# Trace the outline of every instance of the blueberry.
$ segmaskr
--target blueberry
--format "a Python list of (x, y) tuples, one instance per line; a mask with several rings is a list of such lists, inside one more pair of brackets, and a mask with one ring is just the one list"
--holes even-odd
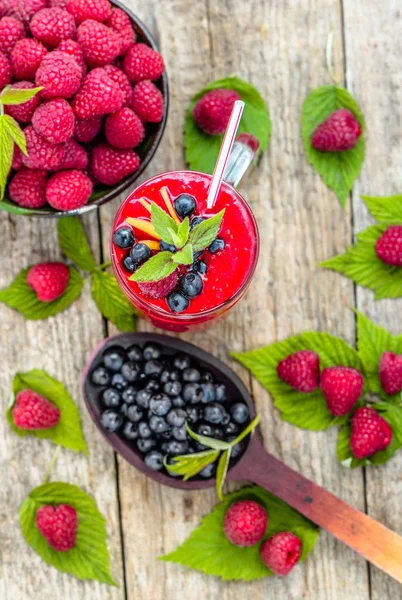
[(123, 349), (117, 346), (110, 346), (103, 354), (103, 358), (104, 364), (106, 368), (112, 371), (119, 371), (124, 363), (125, 357), (125, 353)]
[(208, 269), (207, 264), (203, 261), (198, 261), (200, 262), (195, 262), (192, 267), (193, 271), (194, 271), (200, 275), (204, 275), (206, 274)]
[(152, 431), (157, 434), (160, 434), (169, 430), (171, 428), (170, 427), (164, 418), (160, 416), (154, 415), (149, 419), (149, 426), (151, 430)]
[(221, 404), (215, 402), (207, 405), (206, 406), (203, 411), (203, 416), (206, 421), (213, 424), (221, 424), (227, 414), (224, 408)]
[(191, 363), (191, 360), (189, 355), (185, 354), (180, 354), (176, 355), (173, 362), (175, 367), (181, 371), (185, 370), (185, 369), (190, 367)]
[(199, 384), (195, 383), (187, 383), (183, 389), (183, 398), (187, 403), (195, 404), (199, 403), (202, 399), (204, 394), (202, 388)]
[(193, 263), (198, 262), (201, 257), (204, 253), (204, 250), (202, 250), (193, 253)]
[(148, 423), (145, 421), (141, 421), (138, 426), (138, 430), (139, 434), (140, 437), (146, 439), (152, 437), (152, 432), (150, 428)]
[(249, 417), (249, 410), (246, 404), (242, 403), (237, 403), (231, 407), (230, 411), (232, 419), (235, 423), (242, 424), (246, 422)]
[(174, 245), (166, 243), (165, 241), (161, 240), (160, 243), (160, 250), (163, 251), (167, 251), (173, 253), (177, 252), (177, 248)]
[(114, 408), (119, 406), (121, 402), (121, 398), (120, 394), (116, 389), (112, 388), (107, 388), (102, 394), (102, 400), (105, 405), (110, 408)]
[(138, 438), (139, 435), (138, 428), (137, 424), (127, 421), (124, 426), (123, 431), (123, 435), (126, 439), (130, 440), (134, 440)]
[(136, 265), (130, 256), (126, 256), (123, 260), (123, 265), (126, 271), (130, 272), (128, 273), (133, 273), (136, 269)]
[(192, 229), (198, 225), (206, 219), (200, 216), (197, 216), (193, 218), (190, 223), (190, 229)]
[(117, 431), (121, 426), (123, 422), (123, 416), (117, 412), (111, 410), (107, 410), (102, 413), (101, 418), (101, 423), (104, 428), (108, 431), (113, 432)]
[(121, 369), (121, 372), (123, 376), (128, 382), (132, 382), (137, 381), (141, 378), (141, 370), (142, 372), (141, 364), (137, 362), (127, 361), (129, 362), (124, 363)]
[(151, 255), (151, 251), (149, 247), (145, 244), (141, 243), (138, 243), (134, 246), (133, 246), (130, 252), (130, 256), (136, 266), (144, 262), (149, 259)]
[(147, 467), (154, 471), (157, 471), (163, 468), (163, 456), (159, 451), (153, 450), (146, 454), (144, 458), (144, 461)]
[(185, 403), (182, 397), (181, 396), (177, 396), (172, 399), (172, 403), (175, 408), (183, 408), (185, 405)]
[(144, 358), (146, 361), (153, 360), (159, 360), (162, 356), (162, 347), (157, 343), (151, 342), (149, 342), (145, 344), (143, 351)]
[(147, 409), (149, 407), (149, 403), (150, 399), (152, 396), (152, 391), (144, 389), (137, 392), (135, 400), (136, 400), (137, 404), (143, 408)]
[(205, 423), (199, 423), (195, 428), (195, 432), (200, 435), (209, 436), (207, 437), (212, 437), (213, 433), (213, 428), (209, 425)]
[(175, 397), (179, 395), (182, 389), (182, 384), (178, 381), (169, 381), (171, 382), (167, 382), (164, 386), (164, 392), (168, 395), (172, 397)]
[(226, 384), (217, 384), (215, 387), (216, 401), (221, 402), (225, 402), (228, 398), (227, 389), (225, 385)]
[(196, 383), (200, 381), (201, 377), (201, 375), (198, 369), (192, 368), (188, 368), (183, 371), (182, 376), (183, 381), (190, 383)]
[(136, 423), (138, 422), (143, 418), (144, 412), (141, 408), (134, 404), (130, 405), (127, 412), (127, 416), (129, 420)]
[(137, 446), (140, 451), (144, 453), (148, 452), (154, 448), (155, 448), (156, 444), (156, 440), (152, 438), (145, 439), (140, 437), (137, 441)]
[(161, 374), (160, 377), (160, 381), (163, 385), (164, 383), (178, 381), (180, 380), (180, 374), (178, 370), (176, 369), (164, 369)]
[(129, 248), (134, 244), (135, 240), (134, 234), (130, 227), (124, 226), (119, 228), (114, 232), (113, 236), (113, 240), (116, 245), (120, 248), (124, 249)]
[(203, 397), (201, 401), (204, 403), (214, 402), (216, 399), (215, 386), (211, 383), (200, 383), (201, 387), (203, 391)]
[(159, 416), (163, 416), (168, 413), (172, 406), (172, 402), (170, 398), (164, 393), (159, 394), (154, 396), (150, 399), (149, 407), (152, 413)]
[(155, 380), (151, 380), (146, 384), (145, 388), (147, 391), (156, 392), (160, 390), (160, 386), (158, 382)]
[(198, 452), (202, 452), (208, 449), (209, 449), (209, 447), (197, 441), (195, 443), (195, 451)]
[(209, 249), (210, 252), (214, 254), (218, 252), (223, 250), (225, 246), (225, 244), (224, 240), (220, 238), (216, 238), (211, 244), (208, 249)]
[(180, 280), (180, 290), (186, 297), (191, 299), (197, 297), (201, 292), (203, 288), (203, 282), (201, 278), (197, 273), (189, 272), (183, 276)]
[(181, 427), (175, 426), (173, 427), (172, 432), (173, 437), (178, 441), (185, 441), (187, 438), (187, 431), (184, 425), (180, 426)]
[(189, 216), (193, 213), (196, 207), (196, 202), (195, 198), (191, 195), (187, 194), (180, 194), (174, 201), (174, 207), (176, 212), (180, 217), (184, 217)]
[(163, 366), (161, 362), (157, 360), (148, 360), (145, 364), (144, 369), (144, 373), (149, 377), (154, 378), (158, 378), (163, 370)]
[(239, 427), (232, 421), (230, 421), (224, 428), (224, 434), (227, 436), (231, 436), (239, 431)]
[(185, 422), (187, 415), (186, 411), (183, 410), (179, 408), (172, 408), (167, 415), (166, 419), (169, 424), (176, 427), (181, 427)]
[(122, 416), (124, 417), (128, 416), (127, 415), (129, 405), (127, 403), (123, 402), (120, 407), (119, 410), (120, 414), (124, 415)]
[(223, 426), (226, 426), (230, 421), (230, 417), (229, 413), (226, 412), (220, 424)]
[(136, 400), (137, 390), (136, 388), (132, 386), (128, 386), (122, 393), (122, 399), (128, 404), (133, 404)]
[(179, 455), (186, 454), (189, 446), (187, 441), (180, 442), (180, 441), (175, 440), (171, 440), (162, 444), (162, 449), (169, 454), (175, 455)]
[[(231, 449), (231, 459), (235, 459), (236, 458), (243, 452), (244, 448), (244, 442), (242, 441), (238, 443)], [(236, 438), (235, 436), (232, 436), (227, 438), (228, 443), (229, 442), (233, 442)]]
[(92, 372), (91, 379), (93, 384), (100, 386), (105, 386), (109, 384), (111, 380), (111, 377), (109, 372), (103, 366), (99, 366)]
[(187, 408), (186, 406), (187, 419), (189, 423), (195, 423), (201, 418), (201, 414), (202, 410), (197, 406), (188, 406)]
[(168, 296), (167, 301), (168, 305), (171, 311), (176, 313), (180, 313), (187, 309), (189, 305), (189, 300), (179, 292), (173, 292)]
[(197, 474), (204, 479), (209, 479), (213, 477), (214, 477), (216, 470), (216, 465), (215, 463), (211, 463), (204, 468)]
[(129, 347), (128, 347), (126, 351), (126, 354), (129, 361), (134, 362), (142, 361), (143, 357), (143, 354), (141, 348), (137, 345), (133, 345)]
[(163, 440), (169, 440), (172, 438), (173, 434), (172, 429), (174, 428), (169, 427), (169, 429), (159, 434), (157, 434), (157, 437)]
[(212, 373), (208, 371), (203, 371), (201, 374), (201, 381), (207, 383), (213, 383), (214, 381), (214, 377)]
[(128, 386), (128, 382), (125, 378), (122, 373), (114, 373), (112, 377), (112, 381), (111, 382), (113, 387), (117, 388), (118, 390), (122, 390), (126, 388)]
[(215, 427), (213, 430), (212, 437), (215, 439), (219, 440), (223, 440), (224, 436), (223, 430), (219, 427)]

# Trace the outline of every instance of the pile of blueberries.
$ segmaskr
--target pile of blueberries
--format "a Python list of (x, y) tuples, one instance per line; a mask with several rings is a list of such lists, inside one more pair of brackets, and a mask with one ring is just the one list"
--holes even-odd
[[(146, 466), (156, 471), (164, 469), (165, 455), (168, 465), (172, 457), (204, 451), (207, 447), (190, 437), (186, 430), (186, 421), (193, 432), (213, 438), (230, 442), (250, 423), (248, 406), (229, 397), (226, 385), (216, 381), (212, 373), (201, 368), (188, 354), (178, 353), (171, 355), (164, 353), (162, 346), (153, 342), (147, 342), (142, 348), (138, 345), (132, 345), (126, 349), (118, 345), (109, 346), (102, 355), (102, 362), (92, 370), (90, 377), (92, 384), (100, 388), (99, 401), (101, 412), (100, 423), (106, 430), (117, 434), (130, 444), (134, 444), (142, 454)], [(211, 463), (198, 474), (200, 478), (210, 478), (215, 475), (216, 465)], [(232, 460), (236, 459), (246, 449), (243, 441), (232, 448)], [(167, 470), (168, 475), (175, 475)]]

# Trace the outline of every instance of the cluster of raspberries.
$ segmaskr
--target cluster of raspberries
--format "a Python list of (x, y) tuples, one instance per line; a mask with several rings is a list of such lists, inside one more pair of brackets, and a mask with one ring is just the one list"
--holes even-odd
[(19, 122), (24, 129), (27, 147), (27, 157), (15, 148), (8, 190), (9, 196), (15, 203), (27, 208), (41, 208), (47, 203), (57, 210), (72, 210), (84, 205), (90, 197), (95, 184), (114, 186), (138, 169), (141, 160), (134, 150), (145, 138), (147, 123), (161, 122), (164, 112), (163, 96), (154, 83), (164, 73), (164, 63), (159, 53), (143, 43), (138, 43), (129, 16), (121, 9), (112, 7), (109, 0), (0, 0), (0, 90), (9, 83), (15, 88), (30, 89), (41, 85), (43, 89), (26, 103), (6, 107), (6, 112)]

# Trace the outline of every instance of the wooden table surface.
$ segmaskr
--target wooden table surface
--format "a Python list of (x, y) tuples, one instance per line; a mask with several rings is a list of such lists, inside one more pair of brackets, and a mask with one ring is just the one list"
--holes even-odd
[[(242, 188), (258, 220), (262, 243), (260, 261), (251, 288), (226, 321), (204, 332), (183, 336), (227, 361), (252, 389), (261, 419), (265, 445), (277, 457), (391, 528), (402, 533), (402, 513), (400, 509), (402, 452), (381, 468), (347, 470), (337, 462), (335, 454), (336, 430), (317, 433), (301, 430), (281, 421), (268, 395), (239, 365), (228, 359), (227, 350), (246, 351), (304, 330), (327, 331), (355, 343), (355, 319), (350, 307), (356, 306), (378, 323), (400, 334), (401, 301), (373, 302), (372, 293), (354, 286), (340, 275), (316, 268), (317, 262), (345, 250), (355, 234), (371, 222), (359, 196), (401, 194), (402, 123), (400, 105), (402, 86), (402, 3), (397, 0), (201, 0), (125, 0), (154, 33), (167, 64), (171, 92), (168, 125), (158, 153), (142, 178), (184, 166), (182, 130), (185, 107), (195, 92), (214, 79), (234, 73), (256, 85), (269, 105), (273, 126), (269, 149)], [(312, 555), (286, 579), (268, 578), (250, 583), (227, 583), (155, 558), (180, 544), (216, 502), (215, 491), (185, 492), (159, 487), (114, 455), (103, 442), (85, 410), (80, 391), (80, 375), (89, 353), (102, 338), (116, 330), (98, 314), (87, 287), (81, 298), (66, 311), (43, 322), (29, 322), (0, 304), (1, 383), (2, 409), (4, 414), (14, 373), (40, 367), (64, 382), (80, 407), (85, 435), (89, 446), (89, 459), (62, 449), (51, 479), (77, 484), (94, 496), (107, 521), (113, 574), (121, 587), (115, 588), (93, 582), (81, 582), (44, 564), (23, 539), (18, 524), (18, 507), (31, 488), (40, 484), (55, 447), (45, 440), (15, 437), (2, 418), (0, 425), (1, 482), (0, 491), (0, 548), (1, 556), (0, 597), (5, 600), (161, 600), (206, 600), (243, 598), (247, 594), (255, 600), (281, 599), (352, 600), (402, 598), (400, 586), (323, 532)], [(325, 64), (325, 44), (331, 27), (335, 34), (334, 59), (336, 71), (360, 104), (367, 122), (366, 160), (345, 212), (305, 159), (300, 134), (300, 113), (303, 100), (312, 88), (329, 82)], [(19, 270), (34, 262), (60, 259), (55, 221), (33, 219), (1, 213), (0, 287), (8, 284)], [(107, 259), (110, 227), (120, 201), (116, 200), (83, 218), (95, 255)], [(139, 329), (150, 329), (142, 320)]]

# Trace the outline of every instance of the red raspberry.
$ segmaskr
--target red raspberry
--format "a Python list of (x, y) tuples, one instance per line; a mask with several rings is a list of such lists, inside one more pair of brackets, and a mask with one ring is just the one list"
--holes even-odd
[(392, 437), (392, 430), (388, 422), (384, 419), (371, 407), (362, 407), (357, 409), (353, 415), (351, 423), (352, 430), (351, 434), (350, 445), (352, 453), (358, 460), (372, 455), (379, 451), (383, 450), (391, 443)]
[(25, 30), (23, 24), (18, 20), (13, 17), (3, 17), (0, 21), (0, 52), (1, 52), (8, 56), (16, 43), (16, 42), (25, 37)]
[(58, 170), (71, 169), (83, 170), (87, 167), (89, 159), (88, 158), (88, 154), (86, 150), (72, 138), (64, 144), (63, 157), (58, 167)]
[(51, 548), (56, 551), (61, 552), (66, 552), (75, 547), (78, 525), (78, 520), (77, 511), (69, 505), (61, 504), (57, 506), (45, 505), (39, 508), (36, 513), (36, 526)]
[(82, 119), (86, 119), (90, 117), (99, 116), (119, 110), (123, 104), (124, 98), (123, 93), (117, 84), (105, 73), (103, 69), (95, 69), (87, 75), (81, 88), (73, 100), (72, 104), (73, 110), (77, 118)]
[(38, 300), (42, 302), (50, 302), (60, 297), (65, 291), (67, 287), (69, 279), (69, 270), (63, 263), (57, 262), (49, 262), (47, 263), (40, 263), (30, 268), (28, 272), (26, 281), (31, 288), (36, 292)]
[(178, 282), (179, 278), (178, 274), (176, 269), (173, 273), (166, 277), (158, 281), (146, 282), (138, 282), (137, 284), (144, 296), (155, 299), (159, 299), (167, 297), (171, 291), (175, 288)]
[(36, 74), (36, 84), (45, 88), (40, 93), (43, 98), (48, 99), (59, 97), (66, 98), (70, 98), (79, 88), (81, 80), (81, 72), (80, 68), (74, 59), (68, 54), (56, 50), (45, 56)]
[(385, 392), (390, 395), (398, 393), (402, 390), (402, 355), (398, 355), (388, 351), (382, 354), (379, 366), (379, 374), (382, 387)]
[(153, 122), (157, 123), (162, 120), (164, 113), (164, 100), (161, 91), (150, 81), (141, 81), (135, 85), (132, 95), (131, 107), (143, 122)]
[(261, 505), (253, 501), (248, 500), (237, 502), (231, 505), (225, 515), (223, 527), (226, 538), (232, 543), (241, 547), (246, 547), (254, 545), (261, 540), (265, 533), (268, 523), (268, 517), (266, 512)]
[(118, 8), (112, 8), (111, 14), (107, 20), (105, 24), (110, 27), (116, 31), (120, 34), (121, 42), (121, 54), (125, 54), (130, 47), (135, 43), (136, 39), (136, 35), (133, 29), (130, 18), (122, 9)]
[(12, 16), (24, 23), (27, 26), (33, 15), (38, 11), (46, 7), (46, 0), (1, 0), (0, 7), (0, 16)]
[(355, 147), (361, 134), (361, 127), (355, 116), (348, 110), (344, 109), (340, 109), (335, 111), (315, 129), (312, 135), (311, 140), (312, 147), (319, 151), (328, 152), (335, 152), (344, 151)]
[(61, 42), (57, 48), (58, 51), (64, 52), (72, 56), (80, 68), (81, 70), (81, 77), (84, 78), (86, 71), (86, 66), (82, 50), (79, 44), (74, 40), (68, 39)]
[(12, 74), (11, 69), (10, 63), (5, 54), (4, 53), (0, 52), (0, 90), (5, 86), (10, 83)]
[(53, 170), (57, 169), (63, 157), (63, 144), (56, 145), (50, 143), (37, 133), (31, 125), (24, 130), (27, 148), (27, 156), (23, 155), (23, 164), (27, 167), (33, 169)]
[(76, 119), (75, 126), (74, 135), (77, 140), (81, 142), (88, 142), (92, 140), (100, 132), (102, 124), (102, 117), (94, 117), (86, 119), (80, 120)]
[(56, 144), (66, 142), (73, 134), (75, 122), (74, 114), (71, 107), (68, 102), (64, 99), (59, 98), (46, 102), (38, 107), (35, 112), (32, 119), (32, 124), (36, 132), (41, 135), (49, 142)]
[(130, 84), (125, 74), (122, 70), (117, 67), (113, 65), (106, 65), (103, 69), (106, 74), (118, 85), (123, 93), (124, 97), (124, 104), (129, 105), (131, 101), (132, 97), (132, 89)]
[(108, 143), (117, 148), (133, 148), (139, 145), (145, 137), (145, 129), (139, 117), (128, 107), (124, 107), (116, 112), (108, 116), (105, 122), (105, 135)]
[(377, 241), (375, 247), (376, 253), (380, 260), (389, 265), (401, 267), (402, 265), (402, 225), (394, 225), (387, 228), (385, 231)]
[(102, 183), (106, 185), (114, 185), (118, 183), (126, 177), (137, 170), (140, 164), (140, 159), (134, 151), (117, 149), (113, 148), (107, 144), (100, 144), (93, 149), (92, 158), (92, 168), (94, 176)]
[(226, 129), (233, 107), (235, 101), (240, 100), (240, 96), (236, 91), (228, 89), (216, 89), (208, 92), (201, 98), (196, 103), (193, 110), (193, 116), (196, 123), (205, 133), (212, 135), (218, 135), (224, 133)]
[(74, 16), (77, 25), (88, 19), (91, 19), (100, 22), (106, 21), (111, 13), (111, 6), (109, 0), (68, 0), (66, 8), (69, 13)]
[(298, 561), (300, 557), (302, 548), (302, 542), (297, 536), (290, 532), (279, 532), (264, 542), (260, 550), (260, 555), (261, 559), (270, 570), (275, 574), (285, 576), (291, 571)]
[(121, 44), (119, 34), (110, 28), (94, 20), (86, 20), (78, 27), (77, 38), (79, 43), (83, 51), (85, 60), (89, 66), (102, 66), (110, 63), (120, 54)]
[(28, 430), (48, 429), (53, 427), (60, 421), (60, 409), (43, 396), (30, 389), (24, 389), (18, 393), (14, 406), (12, 410), (12, 415), (14, 423), (19, 429)]
[(137, 43), (128, 50), (123, 62), (123, 68), (130, 82), (135, 82), (143, 80), (155, 80), (162, 76), (164, 69), (164, 63), (161, 55), (150, 47), (141, 43)]
[(68, 1), (69, 0), (48, 0), (48, 6), (51, 7), (55, 7), (66, 8)]
[(51, 176), (46, 187), (46, 197), (49, 204), (54, 208), (63, 211), (76, 209), (86, 204), (92, 192), (92, 182), (85, 174), (77, 170), (70, 170), (66, 171), (62, 171)]
[(67, 12), (63, 9), (58, 7), (52, 8), (45, 8), (35, 14), (30, 23), (30, 28), (33, 36), (40, 41), (47, 47), (54, 48), (63, 40), (69, 39), (75, 37), (76, 28), (74, 18)]
[(26, 168), (21, 168), (16, 174), (10, 183), (8, 189), (10, 197), (14, 202), (20, 206), (33, 209), (42, 207), (46, 204), (45, 191), (47, 176), (47, 172), (44, 170), (34, 170)]
[[(40, 103), (40, 97), (38, 93), (34, 97), (24, 103), (16, 105), (7, 105), (5, 108), (5, 112), (21, 123), (27, 123), (31, 122), (33, 114)], [(31, 89), (35, 87), (33, 83), (25, 81), (14, 83), (11, 88), (20, 89)]]
[(12, 169), (17, 170), (17, 171), (21, 169), (23, 165), (23, 155), (21, 151), (18, 147), (18, 146), (14, 145), (14, 150), (12, 164)]
[(329, 411), (336, 416), (341, 416), (347, 414), (353, 407), (361, 395), (364, 387), (364, 382), (362, 374), (356, 369), (344, 366), (334, 366), (324, 369), (321, 375), (320, 387), (325, 397)]
[(280, 361), (277, 367), (277, 372), (280, 379), (299, 392), (308, 393), (312, 392), (318, 387), (319, 381), (319, 357), (317, 353), (309, 350), (301, 350), (292, 354)]
[(16, 43), (11, 53), (10, 60), (13, 73), (16, 79), (27, 80), (35, 80), (35, 75), (44, 57), (49, 52), (42, 44), (35, 40), (30, 38), (26, 38)]

